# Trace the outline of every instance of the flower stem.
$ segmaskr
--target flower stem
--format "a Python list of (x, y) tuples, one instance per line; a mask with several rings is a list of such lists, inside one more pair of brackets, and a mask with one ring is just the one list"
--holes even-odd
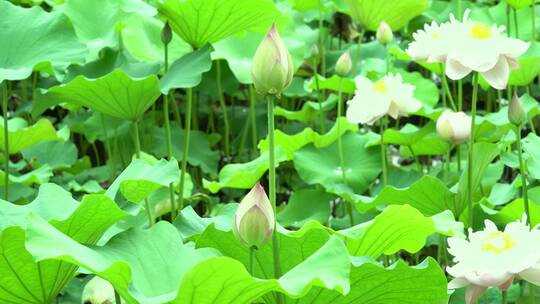
[(468, 227), (472, 228), (473, 222), (473, 188), (472, 181), (473, 165), (474, 161), (473, 159), (474, 137), (475, 119), (477, 107), (478, 83), (478, 73), (475, 72), (473, 75), (473, 88), (472, 99), (471, 120), (469, 144), (468, 159), (468, 164), (467, 183), (468, 189), (467, 193), (468, 211)]
[[(275, 163), (275, 153), (274, 130), (274, 97), (267, 95), (268, 117), (268, 131), (269, 153), (269, 199), (275, 215), (276, 215), (276, 186)], [(281, 276), (281, 268), (279, 252), (279, 244), (277, 228), (277, 221), (274, 224), (274, 232), (272, 236), (273, 265), (274, 267), (274, 275), (277, 280)], [(283, 302), (281, 294), (276, 293), (276, 302), (280, 304)]]
[(517, 14), (517, 9), (514, 8), (513, 11), (514, 20), (515, 28), (515, 32), (516, 38), (519, 38), (519, 23), (517, 17), (518, 19)]
[(249, 85), (249, 89), (250, 105), (249, 113), (251, 118), (251, 128), (253, 149), (252, 151), (254, 155), (257, 153), (257, 124), (255, 108), (256, 99), (254, 91), (253, 85)]
[[(169, 110), (169, 98), (168, 94), (163, 94), (163, 112), (165, 132), (166, 145), (167, 153), (167, 157), (169, 161), (173, 158), (171, 138), (170, 120), (169, 115), (170, 117)], [(170, 210), (171, 216), (171, 221), (174, 221), (176, 214), (176, 203), (173, 184), (172, 181), (169, 185), (169, 192), (171, 208)], [(168, 70), (168, 43), (164, 43), (164, 70), (166, 74)]]
[(221, 67), (220, 61), (216, 61), (216, 82), (220, 105), (223, 113), (224, 127), (225, 128), (224, 133), (225, 154), (228, 158), (230, 155), (230, 150), (229, 137), (230, 129), (227, 110), (223, 93), (221, 81), (222, 80)]
[(380, 127), (380, 131), (381, 143), (380, 141), (381, 149), (381, 154), (382, 174), (382, 186), (384, 187), (387, 183), (387, 162), (386, 151), (386, 147), (384, 143), (384, 133), (386, 129), (386, 124), (385, 117), (384, 117), (379, 121)]
[(184, 200), (183, 195), (184, 191), (185, 179), (187, 167), (187, 161), (189, 153), (190, 136), (191, 128), (191, 117), (192, 111), (193, 95), (192, 88), (188, 88), (186, 94), (187, 92), (187, 106), (185, 111), (186, 113), (184, 135), (183, 152), (183, 156), (181, 162), (181, 167), (179, 187), (179, 210), (182, 210), (184, 205)]
[(521, 142), (522, 138), (521, 134), (522, 128), (523, 127), (519, 126), (517, 128), (517, 148), (520, 170), (521, 179), (522, 185), (522, 194), (524, 206), (524, 211), (527, 217), (527, 223), (530, 224), (530, 214), (528, 200), (527, 185), (527, 181), (525, 168), (523, 160)]
[[(139, 126), (139, 122), (137, 119), (134, 123), (135, 131), (135, 138), (136, 158), (140, 159), (141, 154), (141, 150)], [(150, 228), (151, 227), (153, 226), (153, 217), (151, 207), (148, 198), (145, 198), (145, 208), (147, 212), (147, 215)]]
[(502, 291), (502, 304), (506, 304), (508, 303), (507, 298), (507, 291)]
[(114, 292), (115, 298), (115, 304), (120, 304), (122, 303), (121, 298), (119, 294), (116, 290), (115, 288)]
[(535, 285), (531, 283), (528, 283), (529, 287), (529, 304), (535, 304), (536, 302), (536, 296)]
[(448, 80), (446, 76), (445, 71), (444, 64), (440, 64), (441, 72), (441, 76), (442, 80), (443, 88), (446, 93), (445, 96), (447, 96), (447, 97), (450, 102), (451, 107), (454, 112), (457, 109), (453, 98), (452, 92), (451, 94), (450, 89), (448, 84)]
[(254, 275), (254, 261), (256, 250), (257, 250), (256, 247), (253, 246), (249, 248), (248, 263), (248, 271), (253, 277)]
[(9, 180), (9, 142), (8, 119), (8, 88), (7, 79), (3, 83), (3, 90), (2, 109), (4, 117), (4, 125), (3, 123), (4, 131), (4, 174), (4, 198), (7, 202), (8, 198)]
[(316, 58), (315, 56), (313, 65), (314, 67), (314, 76), (317, 93), (317, 97), (319, 109), (319, 131), (321, 135), (325, 132), (324, 127), (324, 116), (322, 102), (323, 102), (323, 98), (320, 89), (320, 85), (318, 76), (318, 72), (317, 57)]
[[(348, 186), (347, 178), (345, 162), (342, 139), (343, 135), (341, 133), (341, 118), (343, 115), (343, 103), (342, 96), (343, 78), (341, 77), (339, 78), (338, 95), (338, 110), (337, 121), (338, 147), (338, 151), (343, 183)], [(352, 204), (351, 202), (346, 202), (347, 206), (347, 210), (349, 217), (351, 227), (354, 226), (354, 216)]]

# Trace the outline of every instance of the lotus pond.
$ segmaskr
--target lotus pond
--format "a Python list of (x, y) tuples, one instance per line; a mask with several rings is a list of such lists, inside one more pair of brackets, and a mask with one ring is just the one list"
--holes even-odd
[(536, 133), (540, 128), (540, 17), (534, 0), (0, 0), (0, 304), (153, 304), (334, 303), (387, 304), (540, 304), (540, 138)]

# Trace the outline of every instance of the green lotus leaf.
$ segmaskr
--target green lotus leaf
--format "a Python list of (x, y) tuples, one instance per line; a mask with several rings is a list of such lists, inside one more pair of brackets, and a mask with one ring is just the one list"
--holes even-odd
[(407, 24), (410, 20), (419, 15), (429, 8), (431, 2), (427, 0), (391, 0), (387, 1), (371, 0), (346, 0), (350, 10), (351, 14), (355, 20), (359, 22), (367, 29), (375, 32), (383, 20), (388, 23), (392, 30), (397, 31)]
[(277, 17), (277, 11), (272, 1), (266, 0), (190, 0), (186, 1), (172, 0), (160, 0), (158, 3), (158, 11), (168, 19), (172, 29), (185, 41), (195, 48), (200, 48), (209, 43), (215, 43), (222, 39), (242, 31), (256, 29), (265, 31), (270, 27), (270, 23)]
[(0, 262), (0, 269), (2, 273), (0, 280), (0, 302), (5, 303), (49, 303), (54, 300), (63, 287), (75, 276), (78, 267), (58, 261), (51, 260), (36, 262), (27, 250), (25, 240), (28, 235), (28, 218), (38, 218), (42, 221), (64, 233), (75, 241), (85, 243), (89, 245), (95, 244), (110, 226), (126, 215), (113, 201), (103, 195), (93, 195), (85, 196), (81, 203), (74, 200), (71, 195), (60, 187), (53, 184), (46, 184), (41, 187), (37, 197), (31, 204), (20, 206), (0, 200), (0, 212), (2, 216), (0, 230), (0, 250), (2, 258)]
[(179, 59), (172, 64), (168, 72), (161, 78), (160, 82), (161, 90), (164, 94), (168, 93), (170, 89), (177, 88), (191, 88), (197, 86), (202, 80), (202, 74), (209, 71), (211, 69), (212, 63), (210, 56), (213, 47), (207, 45), (203, 48), (199, 49), (184, 56)]
[(20, 80), (29, 77), (33, 70), (43, 71), (55, 76), (57, 69), (62, 70), (72, 63), (82, 63), (86, 54), (86, 48), (84, 44), (80, 43), (68, 18), (59, 11), (47, 13), (41, 7), (23, 8), (10, 3), (10, 1), (1, 1), (0, 6), (0, 40), (5, 42), (0, 50), (0, 83), (6, 80)]
[[(56, 130), (50, 121), (44, 118), (40, 119), (33, 126), (27, 126), (27, 122), (21, 118), (16, 117), (12, 119), (8, 120), (8, 139), (9, 153), (11, 154), (20, 152), (25, 149), (40, 143), (44, 142), (57, 140), (59, 139), (57, 135)], [(0, 116), (0, 149), (5, 149), (4, 144), (4, 119)]]

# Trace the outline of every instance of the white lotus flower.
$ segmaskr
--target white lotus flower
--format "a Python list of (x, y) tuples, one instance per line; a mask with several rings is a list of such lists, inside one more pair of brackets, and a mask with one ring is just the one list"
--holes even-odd
[(474, 303), (483, 292), (489, 287), (498, 287), (503, 290), (507, 289), (514, 279), (523, 279), (537, 285), (540, 284), (540, 232), (536, 227), (530, 231), (525, 219), (507, 224), (504, 231), (499, 231), (493, 222), (485, 220), (485, 230), (469, 234), (469, 240), (453, 237), (448, 239), (449, 251), (454, 257), (456, 265), (447, 268), (447, 272), (455, 278), (450, 282), (448, 288), (453, 289), (467, 287), (466, 298), (467, 304)]
[(498, 90), (506, 88), (511, 69), (519, 69), (517, 60), (529, 47), (531, 43), (504, 36), (505, 26), (489, 26), (483, 23), (474, 21), (469, 18), (470, 10), (466, 10), (462, 23), (452, 15), (449, 22), (438, 25), (435, 21), (430, 25), (425, 25), (423, 30), (420, 30), (413, 34), (414, 41), (409, 46), (407, 53), (415, 60), (425, 60), (429, 62), (438, 62), (446, 64), (446, 75), (453, 80), (462, 79), (473, 71), (479, 72), (490, 85)]
[(422, 107), (422, 103), (413, 97), (415, 86), (404, 83), (400, 74), (388, 74), (381, 79), (374, 83), (366, 77), (360, 76), (356, 78), (356, 91), (353, 99), (348, 101), (348, 107), (346, 115), (348, 122), (353, 123), (372, 124), (382, 117), (387, 114), (394, 118), (401, 116), (406, 116), (410, 113), (418, 111)]
[(497, 89), (505, 89), (509, 78), (510, 69), (519, 69), (517, 58), (527, 51), (531, 43), (522, 41), (518, 39), (507, 37), (504, 33), (505, 27), (496, 25), (490, 26), (469, 19), (469, 10), (466, 10), (463, 25), (464, 23), (465, 34), (459, 42), (451, 50), (448, 54), (446, 61), (446, 73), (448, 77), (454, 80), (462, 79), (473, 71), (479, 72), (490, 85)]
[(439, 136), (443, 139), (449, 142), (456, 144), (460, 144), (465, 142), (469, 139), (471, 130), (470, 129), (471, 122), (472, 118), (463, 112), (454, 112), (447, 109), (441, 115), (438, 119), (436, 125), (436, 129)]

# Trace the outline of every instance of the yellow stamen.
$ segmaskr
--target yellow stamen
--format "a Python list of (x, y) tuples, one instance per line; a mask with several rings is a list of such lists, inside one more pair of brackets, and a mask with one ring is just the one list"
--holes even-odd
[(380, 80), (374, 83), (374, 90), (379, 93), (386, 93), (387, 89), (386, 84), (385, 86), (384, 80)]
[(491, 27), (479, 22), (474, 25), (471, 29), (471, 37), (478, 39), (486, 39), (492, 37), (492, 32)]
[(431, 35), (432, 40), (437, 40), (439, 37), (439, 33), (437, 32), (433, 32)]
[(515, 242), (512, 239), (508, 234), (498, 231), (494, 231), (496, 232), (491, 233), (486, 240), (486, 243), (480, 248), (484, 251), (491, 251), (495, 253), (495, 254), (499, 254), (512, 248), (516, 246)]

